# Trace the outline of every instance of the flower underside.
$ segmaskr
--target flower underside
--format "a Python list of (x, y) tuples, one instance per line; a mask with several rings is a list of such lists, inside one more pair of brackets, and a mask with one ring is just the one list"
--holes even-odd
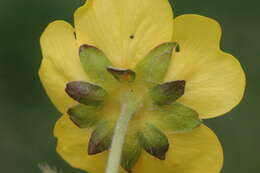
[[(236, 58), (220, 49), (221, 28), (218, 22), (209, 18), (192, 14), (187, 14), (176, 17), (173, 16), (173, 10), (167, 0), (90, 0), (76, 11), (74, 15), (74, 27), (65, 21), (56, 21), (47, 26), (40, 40), (43, 58), (39, 73), (41, 81), (49, 97), (58, 110), (63, 114), (56, 123), (54, 130), (54, 135), (57, 139), (57, 153), (72, 166), (89, 172), (101, 173), (105, 170), (109, 173), (132, 171), (136, 173), (146, 172), (153, 173), (163, 172), (208, 173), (219, 173), (223, 164), (223, 153), (221, 145), (214, 132), (201, 123), (201, 119), (212, 118), (223, 115), (233, 109), (242, 99), (245, 87), (245, 74), (240, 64)], [(177, 42), (180, 46), (179, 53), (177, 44), (167, 42)], [(123, 116), (128, 121), (120, 121)], [(86, 43), (95, 46), (82, 45)], [(80, 57), (78, 54), (80, 46)]]
[(137, 161), (143, 149), (148, 153), (161, 160), (164, 160), (169, 147), (168, 139), (165, 132), (187, 132), (197, 127), (202, 123), (197, 112), (190, 108), (176, 101), (184, 94), (186, 81), (180, 80), (163, 83), (172, 55), (178, 53), (180, 49), (178, 44), (174, 42), (170, 42), (159, 45), (152, 50), (132, 69), (123, 69), (114, 67), (103, 52), (95, 47), (87, 45), (82, 45), (79, 50), (80, 60), (85, 71), (91, 82), (81, 81), (73, 81), (68, 83), (65, 90), (70, 97), (78, 102), (79, 104), (69, 109), (68, 114), (73, 122), (80, 128), (93, 128), (88, 147), (88, 155), (97, 154), (109, 149), (111, 142), (116, 121), (124, 100), (128, 99), (130, 95), (133, 102), (137, 101), (138, 105), (130, 122), (122, 153), (121, 161), (121, 165), (126, 171), (130, 172)]

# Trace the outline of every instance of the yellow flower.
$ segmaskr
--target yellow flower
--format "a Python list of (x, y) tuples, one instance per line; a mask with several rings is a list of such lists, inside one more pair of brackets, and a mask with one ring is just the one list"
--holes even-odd
[[(138, 62), (157, 46), (167, 42), (178, 42), (181, 51), (173, 54), (164, 82), (186, 80), (185, 92), (183, 96), (179, 98), (178, 102), (196, 111), (201, 119), (211, 118), (225, 114), (238, 104), (243, 96), (245, 85), (245, 75), (238, 61), (231, 55), (221, 51), (219, 47), (221, 34), (221, 28), (217, 22), (209, 18), (197, 15), (183, 15), (173, 19), (172, 10), (167, 0), (89, 0), (86, 4), (77, 10), (75, 14), (75, 28), (63, 21), (55, 21), (48, 26), (41, 37), (41, 45), (43, 58), (39, 73), (41, 80), (48, 95), (56, 107), (63, 115), (56, 124), (54, 134), (58, 139), (57, 151), (71, 166), (95, 173), (103, 173), (106, 165), (108, 152), (104, 152), (94, 155), (87, 155), (87, 148), (92, 130), (78, 127), (72, 122), (67, 114), (68, 109), (79, 104), (68, 95), (65, 90), (67, 83), (74, 81), (89, 81), (91, 77), (86, 75), (81, 63), (78, 52), (81, 45), (85, 44), (92, 45), (102, 50), (116, 68), (134, 69)], [(165, 160), (160, 160), (143, 151), (133, 169), (133, 173), (156, 173), (160, 172), (193, 173), (219, 173), (223, 163), (223, 155), (221, 146), (215, 134), (203, 124), (186, 133), (166, 133), (170, 144)], [(106, 111), (108, 116), (117, 112), (112, 104)], [(121, 167), (120, 173), (125, 172)], [(117, 90), (111, 93), (116, 95)]]

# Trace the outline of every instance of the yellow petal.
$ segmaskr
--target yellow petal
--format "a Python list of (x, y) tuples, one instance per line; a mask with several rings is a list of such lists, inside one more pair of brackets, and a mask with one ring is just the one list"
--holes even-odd
[(206, 17), (195, 15), (184, 15), (176, 18), (174, 21), (174, 27), (173, 40), (178, 42), (180, 45), (181, 51), (174, 56), (166, 78), (167, 81), (176, 80), (186, 80), (186, 90), (184, 96), (179, 101), (185, 105), (189, 106), (199, 112), (201, 118), (210, 118), (221, 115), (229, 111), (240, 102), (243, 96), (245, 85), (245, 76), (242, 68), (239, 62), (231, 55), (220, 50), (219, 46), (221, 34), (221, 29), (218, 23), (215, 21)]
[(221, 145), (218, 140), (215, 134), (210, 129), (203, 125), (188, 133), (173, 134), (169, 135), (170, 148), (167, 153), (165, 161), (156, 160), (151, 156), (146, 153), (143, 153), (142, 157), (137, 163), (136, 168), (135, 166), (136, 173), (140, 173), (144, 172), (155, 173), (161, 172), (166, 173), (170, 173), (174, 172), (179, 173), (219, 173), (222, 167), (223, 161), (223, 153)]
[(164, 42), (167, 42), (171, 40), (172, 32), (172, 20), (173, 16), (171, 7), (168, 0), (100, 0), (89, 0), (86, 4), (77, 10), (75, 14), (75, 23), (78, 41), (82, 44), (89, 44), (94, 45), (105, 52), (115, 66), (119, 67), (130, 68), (142, 58), (153, 48)]
[(91, 132), (89, 129), (82, 129), (78, 128), (75, 124), (73, 124), (68, 115), (63, 115), (57, 122), (54, 131), (54, 135), (58, 138), (57, 145), (57, 151), (63, 158), (65, 160), (74, 167), (82, 169), (90, 172), (91, 173), (104, 173), (107, 157), (107, 152), (104, 152), (100, 154), (94, 155), (88, 155), (87, 153), (87, 149), (90, 136)]
[[(133, 170), (136, 173), (145, 173), (143, 172), (156, 173), (161, 172), (166, 173), (170, 173), (174, 172), (179, 173), (218, 173), (222, 167), (223, 155), (221, 146), (215, 134), (208, 128), (203, 125), (191, 132), (183, 134), (169, 134), (170, 148), (167, 154), (167, 159), (164, 161), (159, 160), (151, 156), (144, 151)], [(58, 138), (57, 151), (64, 159), (74, 167), (88, 171), (91, 173), (104, 173), (108, 154), (105, 152), (90, 157), (87, 153), (88, 142), (90, 135), (90, 131), (85, 129), (80, 129), (69, 120), (68, 116), (63, 115), (57, 123), (54, 132), (55, 136)], [(126, 173), (121, 167), (120, 173)]]
[(40, 40), (43, 57), (42, 63), (39, 71), (39, 75), (41, 80), (48, 95), (54, 104), (60, 112), (65, 112), (71, 106), (76, 103), (69, 97), (67, 95), (64, 90), (67, 82), (75, 80), (86, 80), (86, 77), (79, 60), (78, 49), (79, 49), (76, 41), (74, 37), (74, 30), (71, 25), (63, 21), (55, 21), (47, 27), (42, 35)]

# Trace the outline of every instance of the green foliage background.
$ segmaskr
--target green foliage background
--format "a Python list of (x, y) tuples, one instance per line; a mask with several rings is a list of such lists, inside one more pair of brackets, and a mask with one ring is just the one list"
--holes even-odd
[[(81, 173), (82, 171), (73, 169), (56, 154), (55, 149), (55, 139), (52, 135), (54, 124), (59, 117), (59, 113), (55, 109), (46, 95), (39, 80), (37, 73), (41, 60), (41, 54), (39, 46), (39, 38), (46, 25), (52, 21), (59, 19), (63, 19), (72, 22), (73, 11), (84, 2), (80, 0), (0, 0), (0, 42), (0, 172), (7, 173), (35, 173), (40, 172), (36, 165), (40, 162), (46, 162), (51, 165), (55, 165), (66, 173)], [(218, 20), (223, 29), (222, 46), (224, 50), (233, 54), (239, 59), (246, 72), (247, 78), (247, 88), (245, 97), (239, 106), (227, 115), (206, 122), (216, 133), (222, 142), (225, 153), (225, 164), (222, 173), (255, 173), (260, 172), (260, 134), (260, 118), (259, 111), (260, 82), (259, 78), (260, 62), (259, 52), (260, 34), (260, 25), (259, 21), (260, 15), (260, 1), (256, 0), (250, 0), (246, 1), (242, 0), (176, 0), (171, 2), (175, 8), (175, 16), (187, 13), (194, 13), (204, 15)]]

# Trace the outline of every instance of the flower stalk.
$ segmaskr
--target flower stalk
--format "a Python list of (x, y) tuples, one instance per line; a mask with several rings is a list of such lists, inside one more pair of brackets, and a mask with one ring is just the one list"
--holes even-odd
[(134, 95), (130, 92), (124, 97), (124, 102), (122, 103), (120, 115), (115, 128), (111, 146), (106, 169), (106, 173), (118, 173), (119, 171), (120, 162), (124, 143), (124, 141), (127, 131), (129, 122), (137, 110), (138, 103), (137, 100)]

